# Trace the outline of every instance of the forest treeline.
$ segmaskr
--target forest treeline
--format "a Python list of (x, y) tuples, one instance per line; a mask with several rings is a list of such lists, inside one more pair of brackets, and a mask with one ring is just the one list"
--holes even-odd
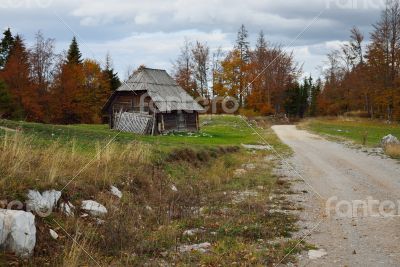
[(111, 65), (111, 60), (108, 55), (103, 67), (97, 61), (90, 59), (83, 60), (76, 38), (73, 38), (68, 50), (61, 54), (55, 54), (55, 39), (45, 38), (41, 32), (37, 32), (33, 46), (28, 48), (20, 35), (13, 36), (12, 31), (8, 29), (4, 32), (0, 45), (0, 118), (20, 119), (39, 122), (68, 124), (75, 123), (101, 123), (101, 109), (113, 90), (120, 86), (120, 80)]
[[(398, 1), (388, 0), (380, 19), (375, 23), (368, 42), (362, 32), (355, 26), (350, 32), (350, 39), (338, 49), (328, 54), (326, 64), (322, 69), (322, 80), (309, 77), (302, 80), (302, 68), (296, 62), (293, 54), (284, 49), (281, 45), (268, 42), (261, 30), (254, 47), (250, 46), (248, 31), (244, 25), (240, 26), (235, 44), (229, 51), (221, 49), (212, 50), (206, 42), (186, 40), (180, 51), (178, 58), (173, 62), (173, 76), (182, 87), (194, 97), (201, 97), (207, 101), (216, 97), (223, 98), (228, 96), (237, 99), (242, 114), (266, 115), (285, 114), (294, 117), (352, 114), (360, 116), (400, 121), (400, 5)], [(33, 47), (27, 47), (19, 35), (13, 36), (9, 29), (4, 32), (0, 45), (0, 117), (52, 123), (101, 123), (101, 108), (111, 94), (121, 83), (111, 64), (111, 60), (108, 55), (103, 66), (93, 59), (83, 59), (75, 37), (66, 53), (58, 54), (54, 52), (54, 39), (47, 39), (38, 31)]]
[(328, 56), (328, 68), (324, 71), (325, 80), (325, 84), (319, 100), (319, 115), (336, 115), (358, 111), (359, 115), (368, 117), (385, 119), (390, 121), (395, 120), (400, 120), (400, 7), (400, 3), (396, 0), (389, 0), (381, 15), (380, 20), (373, 25), (373, 30), (370, 34), (370, 40), (367, 44), (363, 34), (355, 26), (351, 31), (350, 41), (339, 49), (331, 52)]
[(311, 77), (299, 82), (302, 70), (296, 63), (292, 54), (287, 52), (278, 44), (271, 44), (266, 41), (263, 32), (260, 33), (254, 49), (249, 48), (248, 34), (244, 26), (239, 30), (234, 48), (230, 51), (224, 52), (220, 49), (211, 54), (207, 44), (196, 41), (195, 43), (185, 42), (180, 55), (174, 66), (176, 79), (182, 87), (194, 95), (209, 96), (232, 96), (238, 100), (242, 109), (258, 114), (265, 115), (285, 113), (291, 116), (312, 116), (341, 115), (346, 114), (391, 120), (400, 120), (400, 5), (398, 0), (388, 0), (379, 21), (373, 24), (373, 30), (370, 34), (370, 41), (366, 43), (364, 34), (355, 26), (350, 32), (350, 40), (346, 42), (337, 50), (330, 52), (327, 56), (327, 63), (322, 69), (322, 78), (314, 81)]

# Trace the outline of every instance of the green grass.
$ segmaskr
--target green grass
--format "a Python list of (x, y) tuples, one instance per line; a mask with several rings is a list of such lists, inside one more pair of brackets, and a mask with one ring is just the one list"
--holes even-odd
[[(24, 134), (32, 136), (34, 141), (38, 145), (45, 145), (55, 141), (64, 144), (74, 141), (79, 148), (86, 150), (93, 148), (96, 142), (105, 143), (114, 138), (113, 142), (121, 144), (126, 144), (135, 141), (140, 141), (156, 145), (158, 148), (166, 150), (173, 148), (189, 146), (194, 147), (208, 147), (230, 145), (264, 143), (241, 118), (234, 116), (201, 116), (201, 123), (203, 126), (198, 134), (192, 135), (181, 133), (172, 134), (167, 136), (143, 136), (130, 133), (120, 132), (108, 129), (108, 125), (55, 125), (5, 120), (0, 120), (0, 126), (15, 129), (19, 128), (23, 130)], [(6, 132), (0, 128), (0, 135)]]
[(301, 124), (300, 126), (317, 133), (336, 138), (353, 141), (358, 144), (362, 144), (363, 142), (364, 136), (367, 136), (366, 145), (371, 147), (378, 146), (382, 138), (387, 135), (390, 134), (400, 138), (400, 124), (387, 124), (382, 122), (363, 119), (341, 119), (317, 119), (309, 120)]
[[(293, 254), (308, 248), (302, 243), (293, 250), (297, 241), (289, 239), (296, 228), (297, 216), (286, 213), (288, 204), (284, 197), (271, 195), (289, 194), (290, 186), (283, 183), (272, 173), (275, 163), (264, 159), (272, 155), (273, 151), (250, 151), (236, 148), (242, 144), (254, 144), (267, 142), (283, 154), (289, 152), (269, 127), (262, 128), (252, 125), (262, 137), (255, 133), (242, 118), (233, 116), (201, 116), (201, 132), (193, 136), (189, 134), (177, 134), (165, 136), (142, 136), (112, 131), (105, 125), (52, 125), (2, 120), (0, 126), (14, 129), (21, 128), (23, 134), (16, 134), (0, 129), (0, 199), (13, 200), (17, 199), (24, 200), (28, 189), (47, 190), (53, 188), (59, 190), (68, 184), (63, 193), (77, 208), (84, 199), (93, 199), (105, 205), (109, 210), (103, 225), (97, 225), (92, 218), (68, 218), (56, 211), (50, 218), (36, 218), (38, 234), (36, 253), (32, 260), (34, 266), (90, 266), (94, 264), (69, 237), (65, 235), (51, 219), (56, 219), (72, 236), (79, 231), (79, 243), (104, 265), (126, 266), (161, 265), (190, 266), (231, 266), (235, 261), (237, 266), (271, 266), (285, 258), (284, 263), (296, 261)], [(177, 248), (182, 245), (196, 244), (209, 241), (212, 245), (210, 253), (178, 253)], [(123, 191), (123, 197), (120, 201), (110, 197), (109, 190), (111, 183)], [(250, 163), (258, 167), (240, 176), (234, 176), (235, 171)], [(118, 135), (112, 145), (94, 157), (92, 152)], [(205, 231), (190, 237), (183, 235), (184, 231), (199, 227)], [(48, 228), (56, 229), (61, 237), (55, 242), (48, 234)], [(7, 261), (9, 254), (0, 254), (0, 264)], [(281, 212), (267, 212), (273, 208), (279, 207)], [(77, 176), (83, 166), (89, 166)], [(154, 156), (160, 154), (166, 156), (161, 158)], [(75, 153), (75, 147), (82, 153)], [(173, 184), (177, 190), (170, 189)]]

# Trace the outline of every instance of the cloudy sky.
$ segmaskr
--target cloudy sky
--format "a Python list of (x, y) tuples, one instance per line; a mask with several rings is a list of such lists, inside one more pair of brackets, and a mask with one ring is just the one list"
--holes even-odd
[(326, 53), (348, 39), (350, 28), (355, 24), (368, 36), (372, 29), (371, 24), (378, 20), (384, 0), (240, 0), (89, 0), (0, 0), (0, 24), (2, 28), (11, 27), (13, 32), (21, 34), (30, 45), (33, 41), (35, 33), (40, 30), (48, 37), (56, 38), (57, 51), (66, 50), (73, 35), (77, 36), (84, 56), (103, 61), (107, 52), (111, 54), (115, 68), (121, 78), (125, 78), (128, 69), (143, 64), (149, 67), (171, 69), (171, 62), (176, 58), (185, 39), (206, 41), (212, 49), (230, 49), (236, 38), (236, 33), (241, 24), (245, 24), (250, 34), (250, 40), (253, 47), (259, 30), (263, 30), (268, 40), (273, 43), (281, 43), (288, 51), (293, 51), (296, 59), (303, 67), (304, 72), (319, 75), (318, 66), (323, 66)]

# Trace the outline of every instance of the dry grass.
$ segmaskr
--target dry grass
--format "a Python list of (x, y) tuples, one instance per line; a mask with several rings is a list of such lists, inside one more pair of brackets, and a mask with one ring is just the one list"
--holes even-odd
[(393, 158), (400, 158), (400, 145), (397, 145), (393, 144), (391, 145), (387, 145), (385, 148), (385, 153), (389, 156)]
[[(0, 138), (0, 188), (5, 188), (0, 193), (0, 197), (4, 199), (17, 196), (28, 189), (45, 189), (52, 188), (60, 190), (69, 183), (67, 190), (69, 194), (75, 194), (75, 189), (88, 188), (94, 187), (97, 191), (114, 183), (120, 184), (127, 177), (134, 174), (150, 163), (150, 150), (148, 145), (137, 143), (132, 143), (124, 146), (113, 144), (101, 150), (101, 146), (98, 142), (95, 155), (87, 155), (75, 152), (74, 143), (63, 145), (56, 142), (52, 143), (48, 146), (39, 149), (32, 146), (32, 140), (19, 133), (8, 134)], [(127, 166), (137, 166), (139, 167), (127, 170)]]

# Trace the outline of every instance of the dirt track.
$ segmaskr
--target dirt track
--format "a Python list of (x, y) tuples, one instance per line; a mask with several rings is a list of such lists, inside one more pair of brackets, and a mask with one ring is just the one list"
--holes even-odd
[[(284, 171), (290, 175), (295, 182), (294, 187), (297, 192), (305, 191), (309, 193), (296, 195), (294, 200), (302, 203), (304, 210), (301, 214), (300, 224), (302, 228), (300, 238), (303, 234), (312, 233), (304, 241), (315, 244), (321, 249), (325, 249), (328, 254), (322, 258), (311, 260), (304, 254), (300, 260), (300, 266), (400, 266), (400, 216), (382, 217), (390, 211), (398, 213), (400, 196), (400, 166), (396, 161), (371, 155), (322, 138), (298, 129), (294, 126), (274, 126), (273, 128), (283, 142), (290, 146), (294, 151), (294, 156), (288, 161), (306, 181), (301, 183), (299, 176), (285, 166)], [(382, 206), (384, 213), (378, 212), (380, 203), (373, 205), (371, 211), (367, 211), (357, 204), (354, 209), (350, 209), (345, 204), (337, 205), (338, 201), (345, 200), (354, 205), (358, 199), (367, 203), (368, 196), (380, 201), (393, 201), (397, 206), (392, 209)], [(326, 203), (332, 197), (337, 197), (337, 201), (333, 201), (327, 212)], [(353, 216), (343, 216), (349, 214), (348, 211), (354, 211)], [(333, 209), (339, 206), (339, 214)]]

